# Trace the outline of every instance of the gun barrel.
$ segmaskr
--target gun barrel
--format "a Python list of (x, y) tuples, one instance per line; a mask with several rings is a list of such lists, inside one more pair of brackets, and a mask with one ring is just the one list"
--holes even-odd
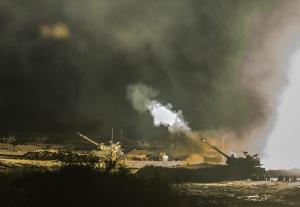
[(229, 156), (220, 150), (216, 147), (215, 146), (211, 146), (212, 148), (227, 158), (229, 158)]
[(77, 132), (78, 135), (88, 141), (92, 143), (97, 146), (98, 146), (100, 145), (96, 142), (92, 140), (86, 136), (85, 136), (79, 132)]
[(220, 150), (216, 147), (210, 144), (206, 139), (204, 139), (200, 140), (204, 143), (205, 143), (213, 149), (221, 154), (227, 158), (231, 158), (229, 156)]

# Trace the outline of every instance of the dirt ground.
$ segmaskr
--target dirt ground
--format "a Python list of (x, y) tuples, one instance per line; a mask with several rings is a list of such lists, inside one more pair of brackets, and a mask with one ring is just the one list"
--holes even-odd
[(236, 181), (232, 182), (228, 182), (204, 184), (194, 183), (188, 183), (177, 186), (179, 192), (195, 206), (216, 207), (228, 206), (229, 207), (257, 207), (255, 206), (264, 207), (300, 207), (300, 182), (288, 182), (266, 181), (253, 182), (251, 181)]

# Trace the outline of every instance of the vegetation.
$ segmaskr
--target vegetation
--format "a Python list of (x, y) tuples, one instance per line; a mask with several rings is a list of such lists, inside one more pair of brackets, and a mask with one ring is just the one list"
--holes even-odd
[(0, 206), (6, 207), (27, 206), (33, 207), (38, 206), (70, 206), (74, 207), (79, 206), (141, 206), (145, 207), (150, 206), (170, 206), (174, 207), (183, 205), (177, 194), (169, 184), (158, 178), (147, 180), (142, 179), (130, 174), (125, 170), (120, 170), (114, 174), (107, 171), (101, 171), (90, 166), (71, 165), (67, 165), (56, 171), (44, 171), (24, 168), (8, 173), (4, 173), (0, 175)]

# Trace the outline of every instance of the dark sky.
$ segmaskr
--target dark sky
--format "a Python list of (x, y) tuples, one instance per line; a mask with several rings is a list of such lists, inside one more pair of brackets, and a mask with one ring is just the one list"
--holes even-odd
[(63, 137), (73, 136), (77, 130), (92, 134), (109, 135), (111, 127), (125, 131), (127, 137), (160, 138), (168, 133), (166, 129), (153, 127), (150, 115), (140, 114), (133, 109), (126, 97), (126, 85), (142, 82), (160, 91), (158, 100), (164, 103), (172, 103), (175, 109), (182, 109), (185, 118), (193, 129), (228, 128), (238, 132), (263, 114), (240, 86), (240, 73), (239, 69), (247, 44), (250, 17), (257, 12), (266, 12), (273, 1), (253, 0), (249, 1), (231, 0), (183, 0), (179, 1), (169, 0), (75, 0), (0, 0), (0, 135), (14, 134), (20, 137), (36, 136)]

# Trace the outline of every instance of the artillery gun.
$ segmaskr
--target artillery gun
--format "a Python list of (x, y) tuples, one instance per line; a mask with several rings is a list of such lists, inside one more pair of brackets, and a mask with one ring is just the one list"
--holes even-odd
[(109, 144), (110, 142), (110, 145), (106, 145), (103, 143), (98, 143), (84, 135), (79, 132), (77, 132), (78, 135), (84, 139), (97, 146), (98, 150), (93, 154), (95, 155), (102, 158), (105, 164), (106, 164), (106, 168), (113, 169), (111, 168), (115, 168), (119, 161), (121, 159), (124, 157), (124, 153), (122, 148), (121, 147), (121, 143), (119, 142), (114, 143), (113, 140), (113, 134)]
[(245, 152), (244, 153), (245, 157), (236, 157), (233, 155), (229, 156), (215, 146), (211, 145), (206, 139), (201, 139), (202, 142), (226, 158), (226, 165), (222, 164), (209, 164), (205, 163), (201, 164), (197, 167), (184, 167), (184, 166), (172, 168), (156, 167), (151, 166), (142, 168), (137, 172), (139, 176), (150, 177), (154, 175), (159, 176), (164, 176), (171, 180), (178, 182), (216, 182), (225, 181), (242, 180), (256, 178), (261, 178), (265, 177), (266, 172), (264, 168), (261, 167), (261, 164), (257, 154), (252, 156)]
[(252, 156), (247, 153), (249, 152), (243, 152), (244, 156), (245, 157), (236, 157), (234, 154), (230, 155), (230, 156), (225, 153), (219, 149), (215, 146), (211, 145), (206, 139), (201, 139), (202, 142), (206, 144), (213, 149), (226, 158), (226, 164), (230, 166), (233, 166), (247, 168), (252, 168), (259, 167), (262, 165), (258, 156), (258, 154), (252, 155)]

